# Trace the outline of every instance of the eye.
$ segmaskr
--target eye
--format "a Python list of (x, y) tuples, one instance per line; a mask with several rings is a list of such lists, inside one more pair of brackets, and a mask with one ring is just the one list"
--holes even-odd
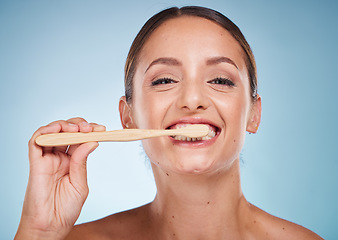
[(235, 86), (234, 82), (227, 78), (219, 77), (216, 78), (212, 80), (208, 81), (208, 83), (220, 85), (226, 85), (231, 87)]
[(177, 83), (175, 82), (178, 82), (170, 78), (162, 78), (155, 80), (150, 84), (153, 86), (165, 84)]

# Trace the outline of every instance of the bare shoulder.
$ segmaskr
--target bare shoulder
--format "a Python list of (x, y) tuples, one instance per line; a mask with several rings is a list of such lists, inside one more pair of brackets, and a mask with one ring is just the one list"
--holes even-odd
[(252, 225), (259, 229), (261, 238), (259, 239), (274, 239), (303, 240), (301, 239), (308, 240), (323, 240), (320, 236), (308, 229), (302, 226), (292, 222), (279, 218), (268, 213), (252, 205), (256, 217)]
[(89, 239), (93, 240), (98, 239), (102, 240), (125, 239), (142, 239), (142, 235), (147, 232), (146, 229), (147, 225), (148, 217), (147, 205), (141, 207), (130, 210), (123, 212), (117, 213), (95, 221), (82, 224), (76, 225), (66, 239), (69, 240), (85, 240)]

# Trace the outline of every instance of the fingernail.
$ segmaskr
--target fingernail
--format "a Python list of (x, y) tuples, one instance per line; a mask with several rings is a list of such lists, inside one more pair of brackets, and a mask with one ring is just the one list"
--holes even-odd
[(69, 126), (73, 127), (77, 127), (77, 125), (72, 123), (68, 123)]

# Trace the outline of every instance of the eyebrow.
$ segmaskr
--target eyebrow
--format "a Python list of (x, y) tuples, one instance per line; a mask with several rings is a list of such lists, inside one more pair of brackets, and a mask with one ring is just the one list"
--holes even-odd
[[(172, 66), (182, 66), (182, 63), (176, 59), (174, 58), (159, 58), (151, 62), (145, 71), (145, 74), (153, 65), (162, 64)], [(234, 61), (227, 57), (215, 57), (208, 59), (206, 62), (207, 65), (216, 65), (222, 63), (228, 63), (234, 66), (238, 69), (238, 67), (234, 62)]]
[(174, 58), (159, 58), (151, 62), (149, 66), (147, 68), (145, 72), (147, 72), (151, 66), (152, 67), (154, 65), (158, 64), (162, 64), (172, 66), (180, 66), (183, 64), (176, 59)]
[(208, 65), (216, 65), (222, 63), (228, 63), (234, 66), (238, 69), (238, 67), (233, 60), (227, 57), (215, 57), (208, 59), (206, 63)]

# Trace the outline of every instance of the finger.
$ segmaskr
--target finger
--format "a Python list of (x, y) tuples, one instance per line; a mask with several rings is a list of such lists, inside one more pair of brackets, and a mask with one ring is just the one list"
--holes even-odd
[(70, 123), (77, 124), (78, 126), (79, 123), (85, 121), (85, 122), (87, 121), (83, 118), (79, 117), (74, 117), (76, 118), (71, 118), (66, 121), (68, 122), (72, 122)]
[(81, 118), (77, 117), (79, 118), (72, 118), (68, 120), (67, 121), (67, 122), (75, 124), (79, 126), (79, 132), (90, 132), (94, 129), (92, 127), (85, 119)]
[[(106, 129), (106, 127), (105, 126), (94, 123), (88, 123), (85, 119), (78, 117), (76, 118), (72, 118), (67, 120), (68, 123), (70, 124), (74, 124), (78, 126), (79, 126), (79, 130), (80, 132), (105, 131)], [(64, 152), (67, 150), (67, 154), (71, 156), (76, 149), (77, 149), (79, 145), (77, 143), (76, 145), (66, 146), (55, 148), (59, 151)]]
[[(106, 127), (103, 125), (98, 124), (96, 123), (88, 123), (85, 119), (78, 117), (75, 118), (71, 118), (66, 121), (74, 124), (79, 125), (80, 129), (79, 131), (81, 132), (98, 131), (106, 131)], [(89, 124), (89, 126), (87, 125)]]
[[(100, 125), (96, 123), (90, 123), (90, 124), (92, 127), (92, 131), (95, 132), (106, 131), (106, 127), (102, 125)], [(67, 154), (71, 156), (76, 149), (79, 145), (77, 144), (75, 145), (73, 145), (69, 146), (67, 153)]]
[[(76, 118), (72, 118), (66, 121), (61, 121), (60, 123), (62, 126), (62, 132), (73, 132), (68, 128), (66, 127), (71, 126), (75, 126), (77, 127), (77, 131), (82, 132), (102, 131), (105, 131), (106, 128), (104, 126), (96, 124), (97, 123), (91, 123), (89, 124), (85, 119), (78, 117)], [(73, 145), (69, 146), (65, 146), (57, 147), (49, 150), (52, 151), (59, 151), (64, 153), (67, 151), (68, 156), (69, 155), (73, 155), (72, 154), (74, 151), (79, 145)]]
[(62, 132), (77, 132), (79, 128), (78, 126), (67, 122), (62, 120), (61, 120), (50, 123), (46, 126), (40, 127), (32, 136), (32, 137), (29, 142), (30, 159), (37, 158), (35, 157), (41, 156), (45, 153), (51, 152), (55, 151), (53, 147), (44, 147), (38, 146), (35, 142), (36, 138), (41, 135), (46, 134)]
[(70, 180), (73, 185), (79, 192), (84, 194), (88, 194), (87, 179), (87, 161), (88, 155), (92, 152), (97, 148), (99, 144), (96, 142), (89, 142), (80, 145), (76, 148), (71, 157), (70, 164), (70, 170), (69, 174)]
[(95, 123), (88, 123), (85, 119), (79, 117), (73, 118), (72, 118), (66, 121), (80, 126), (80, 132), (100, 131), (106, 131), (106, 127), (102, 125)]
[(80, 132), (92, 132), (93, 130), (93, 128), (88, 122), (84, 121), (79, 124), (80, 130)]
[[(70, 146), (68, 145), (64, 146), (51, 147), (51, 150), (47, 151), (50, 152), (55, 152), (53, 153), (59, 152), (64, 153), (68, 153), (68, 150)], [(45, 151), (44, 149), (44, 153), (47, 153), (46, 149)]]
[(106, 127), (103, 125), (102, 125), (95, 123), (90, 123), (91, 127), (92, 125), (93, 131), (93, 132), (97, 132), (106, 131)]
[[(59, 121), (52, 122), (52, 123), (48, 125), (55, 125), (55, 124), (60, 126), (60, 130), (57, 132), (77, 132), (79, 131), (79, 127), (75, 124), (73, 124), (63, 120), (59, 120)], [(60, 152), (65, 153), (68, 147), (69, 146), (63, 146), (59, 147), (43, 147), (42, 150), (43, 150), (43, 154), (58, 152)]]
[(79, 131), (79, 127), (78, 125), (71, 122), (70, 122), (63, 120), (58, 120), (60, 121), (56, 121), (49, 124), (50, 125), (58, 124), (61, 127), (59, 132), (77, 132)]
[[(84, 129), (81, 127), (81, 123), (86, 123), (86, 121), (82, 118), (73, 118), (66, 121), (62, 120), (61, 121), (57, 121), (51, 124), (59, 124), (61, 125), (61, 129), (60, 132), (77, 132), (82, 131), (86, 132), (91, 129), (90, 128)], [(64, 153), (68, 152), (69, 146), (60, 146), (56, 147), (48, 148), (44, 149), (44, 153), (53, 152), (60, 152)]]
[[(28, 144), (29, 148), (29, 157), (30, 161), (34, 161), (32, 160), (37, 159), (43, 155), (43, 149), (42, 147), (37, 145), (35, 141), (35, 139), (39, 136), (43, 134), (54, 133), (60, 132), (61, 128), (61, 125), (56, 123), (54, 124), (50, 124), (46, 126), (40, 127), (32, 136)], [(48, 148), (44, 148), (47, 149), (48, 151)]]
[(67, 150), (67, 154), (70, 156), (72, 156), (74, 152), (80, 145), (81, 144), (73, 144), (75, 145), (70, 145)]

